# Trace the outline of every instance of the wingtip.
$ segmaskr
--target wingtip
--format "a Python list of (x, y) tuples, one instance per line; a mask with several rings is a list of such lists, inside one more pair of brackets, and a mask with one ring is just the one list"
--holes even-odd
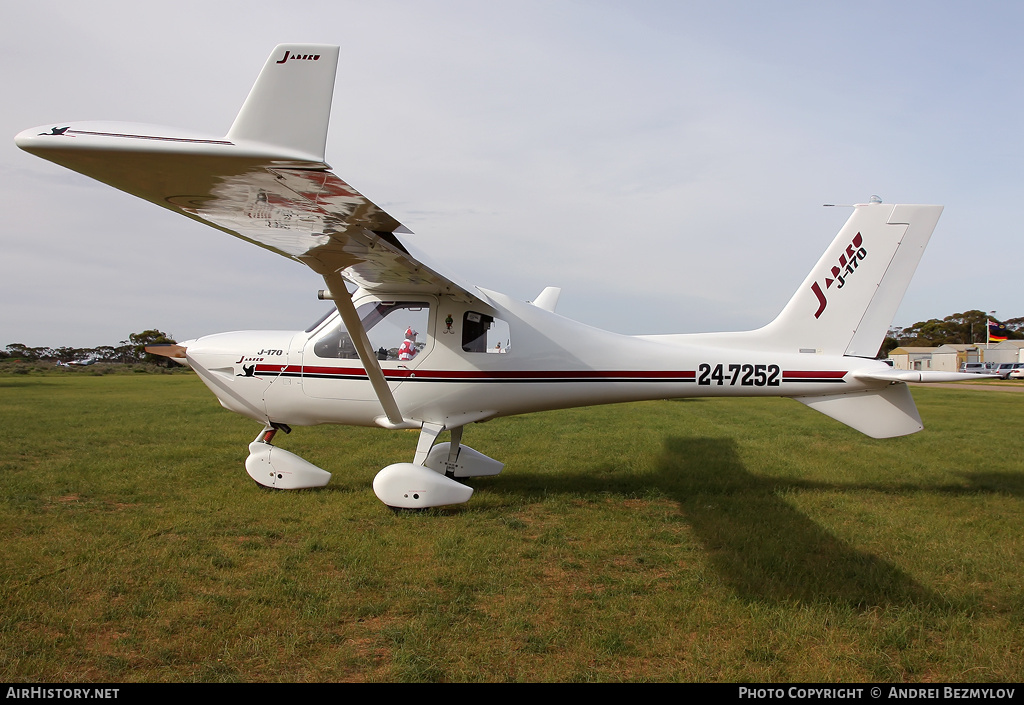
[(227, 134), (227, 139), (260, 143), (315, 156), (319, 162), (325, 160), (326, 141), (340, 48), (336, 45), (300, 44), (279, 44), (268, 58), (255, 83)]

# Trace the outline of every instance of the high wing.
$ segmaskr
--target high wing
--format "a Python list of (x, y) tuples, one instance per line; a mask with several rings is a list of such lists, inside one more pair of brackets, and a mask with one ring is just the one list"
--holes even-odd
[(468, 302), (477, 299), (468, 289), (411, 254), (395, 233), (410, 233), (400, 223), (330, 171), (324, 155), (340, 47), (328, 45), (281, 44), (270, 55), (227, 135), (221, 138), (157, 126), (120, 123), (66, 123), (27, 130), (16, 136), (16, 144), (26, 151), (305, 264), (324, 278), (385, 414), (382, 426), (409, 428), (418, 424), (403, 417), (352, 303), (345, 280), (369, 291), (385, 290), (446, 295)]
[(220, 138), (165, 127), (123, 123), (65, 123), (26, 130), (15, 137), (19, 148), (307, 265), (324, 277), (338, 274), (366, 290), (393, 290), (452, 295), (462, 299), (475, 298), (470, 289), (415, 257), (397, 235), (411, 232), (334, 173), (325, 161), (326, 139), (339, 52), (337, 46), (286, 44), (274, 49), (228, 134)]

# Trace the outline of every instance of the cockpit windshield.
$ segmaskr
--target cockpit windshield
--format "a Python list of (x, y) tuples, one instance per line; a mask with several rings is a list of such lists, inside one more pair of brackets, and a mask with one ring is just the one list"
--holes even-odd
[(332, 308), (327, 310), (321, 317), (317, 319), (315, 323), (305, 329), (305, 333), (311, 333), (321, 325), (328, 318), (338, 309), (332, 307)]
[[(411, 360), (424, 349), (428, 335), (429, 315), (429, 302), (418, 302), (372, 301), (358, 306), (357, 312), (378, 360)], [(358, 355), (350, 335), (339, 316), (324, 332), (314, 344), (313, 350), (317, 357), (331, 359), (357, 359)]]

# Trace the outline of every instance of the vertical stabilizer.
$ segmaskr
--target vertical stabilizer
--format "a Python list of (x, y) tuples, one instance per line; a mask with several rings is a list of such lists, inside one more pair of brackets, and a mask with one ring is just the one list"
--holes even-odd
[(281, 148), (288, 152), (306, 156), (311, 161), (323, 162), (340, 47), (329, 45), (295, 44), (283, 44), (276, 47), (263, 68), (227, 135), (232, 142), (250, 141)]
[(855, 206), (854, 212), (788, 304), (774, 321), (758, 332), (768, 344), (792, 350), (810, 350), (826, 354), (847, 355), (872, 358), (876, 355), (918, 264), (942, 210), (940, 205), (888, 205), (872, 203)]

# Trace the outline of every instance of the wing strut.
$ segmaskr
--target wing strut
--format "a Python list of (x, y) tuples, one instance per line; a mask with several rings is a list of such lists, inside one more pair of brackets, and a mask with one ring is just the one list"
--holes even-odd
[(386, 421), (382, 418), (377, 419), (378, 424), (387, 428), (419, 428), (421, 424), (405, 420), (390, 389), (355, 308), (343, 277), (337, 272), (324, 275), (324, 279), (331, 293), (335, 304), (350, 336), (376, 395), (386, 415)]

